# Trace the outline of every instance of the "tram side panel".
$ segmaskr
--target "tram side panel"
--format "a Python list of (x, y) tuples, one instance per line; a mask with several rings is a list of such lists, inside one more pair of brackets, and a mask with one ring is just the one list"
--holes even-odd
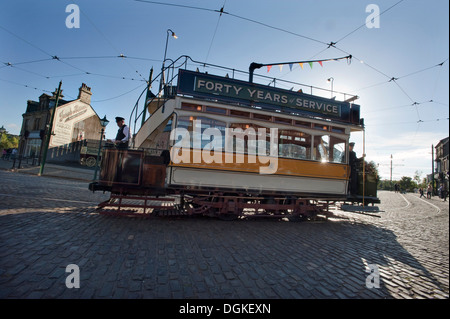
[[(219, 162), (207, 163), (203, 160), (198, 163), (171, 163), (168, 181), (170, 187), (185, 187), (189, 189), (216, 189), (226, 191), (246, 192), (262, 194), (280, 193), (303, 196), (308, 195), (323, 196), (345, 196), (347, 192), (348, 180), (348, 164), (324, 163), (311, 161), (291, 159), (277, 159), (276, 170), (271, 174), (261, 174), (261, 163), (249, 163), (249, 157), (245, 154), (243, 163), (234, 163)], [(195, 153), (201, 150), (190, 150), (191, 158), (197, 157)]]

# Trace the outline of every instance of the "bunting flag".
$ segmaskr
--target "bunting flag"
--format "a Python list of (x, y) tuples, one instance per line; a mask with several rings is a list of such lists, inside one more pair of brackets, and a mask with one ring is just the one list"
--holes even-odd
[(273, 65), (278, 65), (281, 73), (282, 70), (284, 65), (286, 64), (290, 67), (289, 68), (292, 72), (294, 63), (298, 63), (302, 69), (304, 69), (303, 65), (304, 63), (308, 63), (309, 64), (311, 69), (313, 69), (313, 65), (315, 61), (316, 62), (319, 63), (322, 68), (323, 66), (323, 62), (328, 61), (338, 61), (345, 58), (350, 65), (352, 57), (350, 54), (349, 56), (338, 58), (336, 58), (321, 60), (307, 61), (297, 62), (277, 63), (269, 65), (270, 64), (263, 64), (259, 67), (263, 66), (267, 66), (267, 72), (271, 72), (270, 71)]

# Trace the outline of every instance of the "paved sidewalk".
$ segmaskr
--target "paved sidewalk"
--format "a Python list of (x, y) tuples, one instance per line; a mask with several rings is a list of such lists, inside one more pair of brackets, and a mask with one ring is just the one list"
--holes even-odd
[[(93, 180), (94, 175), (94, 169), (86, 167), (77, 167), (71, 164), (58, 164), (46, 163), (44, 167), (43, 176), (56, 177), (75, 180), (84, 181), (88, 182)], [(16, 167), (18, 167), (18, 162), (16, 161), (14, 169), (13, 166), (14, 162), (11, 160), (4, 160), (0, 159), (0, 170), (14, 171), (17, 172), (34, 175), (38, 175), (40, 170), (40, 165), (33, 165), (23, 162), (20, 169)]]

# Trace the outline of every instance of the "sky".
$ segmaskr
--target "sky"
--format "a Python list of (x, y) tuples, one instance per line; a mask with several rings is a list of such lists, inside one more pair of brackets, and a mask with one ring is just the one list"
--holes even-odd
[[(262, 75), (330, 90), (332, 81), (334, 94), (340, 99), (339, 92), (357, 95), (365, 125), (365, 133), (355, 133), (352, 137), (358, 158), (365, 152), (367, 160), (377, 163), (381, 179), (389, 179), (392, 158), (392, 179), (397, 180), (404, 176), (413, 177), (417, 171), (422, 178), (431, 173), (432, 161), (431, 147), (449, 135), (449, 2), (445, 0), (301, 0), (172, 0), (168, 1), (104, 0), (40, 0), (0, 1), (0, 123), (12, 134), (19, 134), (28, 100), (37, 100), (42, 93), (51, 94), (62, 80), (64, 100), (76, 99), (82, 82), (92, 90), (91, 105), (100, 117), (106, 116), (111, 122), (106, 129), (107, 138), (113, 138), (117, 132), (114, 116), (123, 116), (128, 122), (139, 95), (144, 91), (151, 67), (157, 75), (161, 70), (168, 30), (173, 30), (179, 38), (168, 37), (167, 58), (175, 59), (185, 54), (194, 60), (246, 71), (252, 62), (267, 63), (329, 59), (352, 55), (351, 63), (334, 61), (318, 64), (280, 68), (275, 66), (268, 71), (265, 67), (255, 71), (255, 82), (273, 86), (270, 80), (256, 75)], [(66, 22), (75, 12), (65, 8), (75, 3), (80, 11), (78, 27), (68, 28)], [(222, 70), (190, 64), (192, 68), (223, 76)], [(302, 86), (275, 81), (277, 87), (288, 89)], [(313, 94), (328, 96), (329, 91), (314, 90)]]

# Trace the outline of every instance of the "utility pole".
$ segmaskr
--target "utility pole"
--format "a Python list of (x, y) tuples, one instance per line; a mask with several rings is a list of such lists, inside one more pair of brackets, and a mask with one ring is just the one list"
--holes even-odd
[(58, 106), (61, 90), (62, 81), (59, 81), (59, 86), (57, 91), (57, 95), (55, 105), (52, 112), (51, 118), (48, 129), (44, 146), (44, 150), (41, 164), (38, 176), (41, 176), (43, 173), (47, 155), (50, 140), (52, 133), (54, 117), (55, 117), (56, 109)]
[(392, 161), (393, 157), (391, 153), (390, 168), (390, 191), (392, 191)]
[(153, 66), (150, 71), (150, 72), (147, 89), (146, 98), (144, 103), (144, 107), (141, 124), (141, 128), (144, 125), (145, 121), (147, 107), (147, 103), (151, 95), (151, 90), (150, 92), (151, 87), (153, 72)]

